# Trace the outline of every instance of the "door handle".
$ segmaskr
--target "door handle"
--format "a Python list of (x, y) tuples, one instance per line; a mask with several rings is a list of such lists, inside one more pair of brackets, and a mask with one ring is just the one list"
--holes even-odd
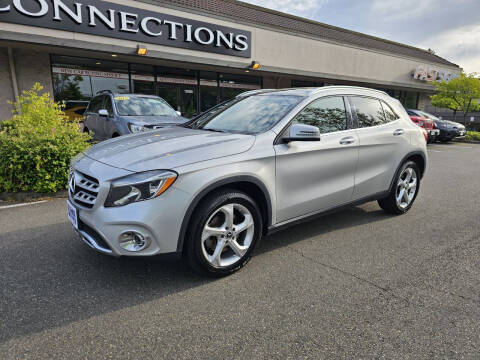
[(402, 129), (398, 129), (394, 131), (393, 134), (394, 136), (398, 136), (404, 134), (404, 130)]
[(346, 137), (341, 139), (339, 143), (342, 145), (347, 145), (351, 144), (355, 142), (355, 139), (354, 138), (350, 136), (351, 137)]

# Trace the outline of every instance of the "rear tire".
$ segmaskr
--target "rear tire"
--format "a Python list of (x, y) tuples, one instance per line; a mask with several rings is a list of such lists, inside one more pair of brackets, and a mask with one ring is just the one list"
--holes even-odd
[(416, 163), (412, 161), (408, 161), (403, 164), (394, 181), (392, 189), (387, 197), (378, 201), (379, 206), (385, 211), (391, 214), (400, 215), (406, 213), (412, 206), (418, 194), (420, 187), (420, 172)]
[(240, 191), (227, 189), (213, 193), (203, 200), (192, 216), (184, 249), (184, 254), (191, 268), (197, 272), (204, 273), (215, 276), (224, 276), (236, 272), (248, 263), (262, 235), (262, 217), (258, 205), (250, 196)]

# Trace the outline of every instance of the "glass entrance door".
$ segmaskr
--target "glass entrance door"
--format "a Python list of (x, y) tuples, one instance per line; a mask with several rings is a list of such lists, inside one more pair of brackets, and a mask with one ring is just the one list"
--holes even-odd
[(158, 95), (168, 102), (174, 109), (181, 112), (183, 117), (190, 118), (197, 113), (197, 90), (196, 86), (189, 85), (159, 84), (158, 89)]

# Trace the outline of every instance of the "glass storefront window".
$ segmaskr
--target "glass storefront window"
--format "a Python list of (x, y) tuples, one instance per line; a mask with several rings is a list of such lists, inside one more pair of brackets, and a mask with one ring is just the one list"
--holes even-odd
[(218, 101), (218, 88), (217, 73), (211, 72), (200, 71), (200, 111), (203, 112), (217, 105)]
[(80, 101), (83, 100), (89, 101), (92, 97), (92, 92), (90, 80), (90, 77), (86, 76), (78, 75), (71, 75), (53, 71), (53, 84), (55, 96), (55, 100), (59, 102), (62, 101), (76, 100)]
[(292, 80), (291, 86), (294, 88), (301, 87), (323, 87), (324, 85), (324, 83), (322, 82), (314, 81), (296, 80)]
[(189, 69), (181, 69), (162, 67), (157, 67), (156, 69), (158, 89), (158, 96), (163, 98), (176, 110), (181, 112), (183, 116), (189, 118), (197, 113), (197, 104), (198, 88), (197, 72)]
[(233, 98), (239, 94), (246, 91), (260, 89), (262, 88), (262, 82), (260, 77), (252, 76), (241, 75), (231, 74), (224, 74), (220, 73), (219, 76), (219, 86), (220, 88), (219, 101), (222, 102)]
[(134, 93), (138, 94), (151, 95), (155, 95), (155, 84), (154, 67), (149, 65), (133, 64), (130, 66), (131, 76), (131, 87)]
[(128, 64), (99, 60), (78, 58), (66, 56), (52, 56), (52, 66), (53, 82), (56, 101), (81, 100), (89, 100), (101, 90), (109, 90), (120, 93), (130, 93), (128, 69)]
[(239, 74), (231, 74), (165, 67), (156, 67), (152, 65), (140, 64), (131, 64), (99, 59), (81, 58), (59, 55), (52, 55), (51, 59), (55, 101), (87, 102), (101, 90), (108, 90), (118, 93), (133, 93), (159, 96), (166, 100), (174, 109), (181, 112), (183, 116), (190, 117), (213, 107), (219, 103), (233, 98), (242, 92), (262, 88), (262, 78), (257, 76), (251, 76)]
[(405, 108), (407, 108), (416, 109), (418, 105), (418, 101), (419, 93), (417, 92), (398, 90), (393, 90), (393, 97), (399, 100)]

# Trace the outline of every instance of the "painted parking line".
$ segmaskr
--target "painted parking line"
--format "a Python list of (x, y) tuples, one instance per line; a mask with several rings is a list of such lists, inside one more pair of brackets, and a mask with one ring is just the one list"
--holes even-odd
[(43, 200), (41, 201), (26, 203), (16, 204), (12, 205), (0, 206), (0, 210), (13, 208), (26, 206), (31, 205), (43, 203), (48, 201), (47, 200)]
[(453, 145), (433, 145), (433, 147), (438, 148), (447, 149), (451, 148), (466, 149), (471, 149), (475, 148), (471, 146)]
[(438, 150), (426, 149), (430, 152), (440, 152), (438, 153), (444, 152), (439, 150)]

